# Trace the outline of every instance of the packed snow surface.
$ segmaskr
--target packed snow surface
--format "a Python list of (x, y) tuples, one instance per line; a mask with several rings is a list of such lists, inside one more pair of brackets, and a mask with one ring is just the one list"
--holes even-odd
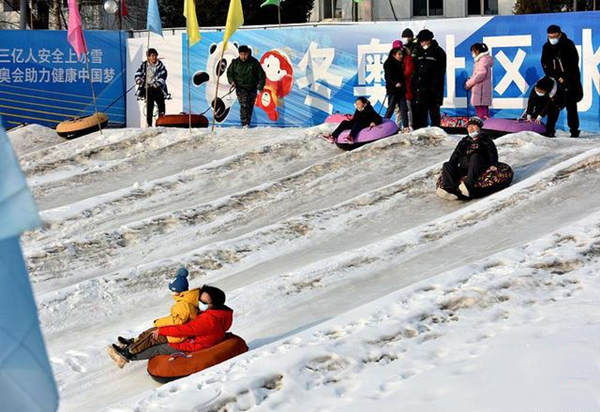
[[(468, 202), (440, 200), (434, 193), (436, 177), (459, 139), (434, 128), (394, 136), (346, 153), (316, 136), (328, 126), (305, 129), (220, 129), (212, 135), (209, 130), (135, 129), (111, 130), (64, 142), (49, 129), (29, 126), (10, 132), (45, 225), (22, 238), (42, 326), (60, 392), (61, 410), (166, 411), (299, 411), (534, 411), (597, 410), (600, 406), (600, 193), (600, 137), (546, 139), (534, 133), (511, 134), (496, 140), (501, 160), (513, 166), (515, 178), (510, 188), (483, 199)], [(220, 365), (163, 386), (150, 379), (145, 370), (146, 362), (132, 362), (120, 371), (104, 350), (119, 335), (134, 336), (169, 311), (172, 302), (167, 285), (180, 265), (190, 268), (192, 288), (208, 283), (223, 288), (235, 313), (232, 331), (247, 340), (251, 351)]]

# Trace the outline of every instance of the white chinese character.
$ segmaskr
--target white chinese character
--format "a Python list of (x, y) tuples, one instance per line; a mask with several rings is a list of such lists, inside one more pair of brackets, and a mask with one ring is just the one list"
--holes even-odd
[(62, 68), (54, 68), (52, 71), (52, 82), (55, 83), (64, 83), (65, 81), (65, 70)]
[(77, 69), (69, 68), (65, 70), (65, 83), (72, 83), (77, 82)]
[(386, 95), (386, 90), (384, 81), (385, 75), (383, 64), (388, 55), (392, 45), (388, 43), (381, 44), (379, 39), (371, 39), (370, 43), (366, 45), (357, 45), (358, 69), (358, 86), (354, 88), (354, 96), (366, 96), (374, 106), (377, 102), (384, 103)]
[(53, 57), (52, 62), (53, 63), (63, 63), (63, 58), (64, 54), (61, 50), (57, 48), (51, 53)]
[(17, 68), (12, 72), (11, 76), (13, 84), (14, 83), (23, 83), (24, 75), (23, 71), (18, 68)]
[(28, 63), (32, 62), (37, 63), (37, 61), (33, 55), (33, 51), (30, 47), (28, 56), (24, 61), (24, 63)]
[(102, 64), (103, 56), (103, 51), (100, 49), (93, 49), (90, 51), (91, 63), (94, 64)]
[(115, 69), (113, 68), (105, 68), (103, 71), (104, 79), (104, 83), (109, 83), (114, 79), (115, 75)]
[(30, 83), (35, 83), (37, 82), (38, 74), (37, 69), (33, 68), (26, 68), (25, 71), (25, 82)]
[(50, 55), (50, 50), (42, 48), (38, 50), (38, 55), (39, 59), (38, 62), (41, 63), (50, 63), (50, 60), (49, 60), (51, 53)]
[(317, 82), (321, 81), (337, 87), (341, 87), (343, 77), (340, 75), (336, 75), (328, 72), (335, 55), (335, 49), (331, 48), (319, 49), (317, 43), (311, 42), (307, 51), (300, 62), (298, 66), (301, 72), (305, 71), (305, 76), (297, 80), (297, 84), (300, 89), (310, 86), (310, 91), (322, 97), (316, 97), (309, 94), (305, 99), (305, 104), (309, 106), (329, 113), (333, 113), (333, 106), (329, 102), (331, 95), (331, 89)]
[(102, 69), (98, 68), (92, 68), (91, 71), (91, 81), (94, 83), (102, 83)]
[[(594, 95), (600, 93), (600, 73), (598, 67), (600, 63), (600, 48), (594, 50), (594, 46), (592, 42), (592, 29), (587, 28), (582, 30), (582, 44), (580, 53), (580, 58), (583, 58), (582, 74), (583, 98), (578, 104), (578, 111), (587, 111), (593, 106)], [(596, 93), (594, 93), (594, 85), (596, 89)]]
[(0, 83), (9, 83), (11, 82), (11, 78), (10, 71), (8, 68), (0, 68)]
[[(522, 94), (528, 90), (529, 85), (523, 76), (520, 72), (520, 68), (524, 61), (527, 54), (521, 47), (531, 47), (532, 42), (531, 35), (511, 35), (507, 36), (497, 36), (483, 37), (483, 41), (489, 48), (489, 54), (495, 57), (506, 72), (494, 89), (498, 94), (503, 95), (513, 82), (517, 85)], [(493, 98), (492, 107), (498, 109), (520, 109), (526, 107), (527, 99), (522, 97), (514, 98)], [(506, 48), (508, 47), (518, 47), (515, 57), (512, 62), (502, 50), (494, 56), (493, 52), (493, 48)]]
[(78, 71), (78, 79), (83, 81), (84, 82), (90, 78), (89, 73), (85, 68)]
[(11, 61), (9, 58), (10, 53), (9, 52), (10, 49), (8, 49), (0, 48), (0, 63), (10, 63)]
[(24, 49), (13, 49), (11, 54), (12, 56), (12, 62), (15, 63), (23, 63), (24, 61), (23, 56), (22, 58), (23, 50)]
[(68, 59), (64, 62), (70, 64), (78, 63), (77, 55), (75, 51), (71, 48), (69, 48), (69, 52)]
[(39, 83), (46, 82), (44, 83), (49, 83), (50, 81), (50, 74), (51, 74), (50, 70), (49, 70), (45, 68), (41, 68), (39, 72), (40, 77), (39, 78)]

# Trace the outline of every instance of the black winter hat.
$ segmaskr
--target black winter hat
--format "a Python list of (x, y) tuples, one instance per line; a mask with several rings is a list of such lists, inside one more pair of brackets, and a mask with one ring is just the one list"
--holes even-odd
[(225, 293), (221, 289), (211, 286), (203, 285), (201, 289), (201, 294), (204, 292), (210, 296), (212, 301), (212, 305), (216, 307), (223, 306), (225, 302), (226, 298)]
[(250, 48), (246, 45), (242, 45), (238, 47), (238, 52), (241, 53), (251, 53), (251, 52)]
[(414, 34), (412, 30), (409, 28), (405, 28), (407, 29), (404, 29), (401, 35), (401, 37), (412, 38), (414, 38)]
[(549, 34), (560, 33), (562, 32), (560, 27), (557, 25), (550, 25), (549, 27), (548, 25), (547, 32)]
[(418, 41), (429, 41), (433, 39), (434, 38), (434, 34), (429, 30), (428, 29), (424, 29), (419, 32), (417, 36)]
[(476, 125), (480, 128), (482, 128), (484, 124), (483, 120), (480, 118), (476, 116), (470, 117), (467, 123), (467, 126), (472, 124), (474, 125)]
[(550, 77), (546, 76), (537, 81), (536, 85), (535, 83), (535, 87), (545, 91), (547, 92), (551, 91), (554, 85), (553, 81)]

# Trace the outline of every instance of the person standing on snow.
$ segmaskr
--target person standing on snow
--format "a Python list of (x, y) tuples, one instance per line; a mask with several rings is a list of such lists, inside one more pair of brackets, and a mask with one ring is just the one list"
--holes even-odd
[(405, 131), (409, 131), (409, 124), (407, 100), (407, 84), (405, 80), (404, 50), (401, 43), (399, 47), (393, 48), (390, 52), (388, 57), (384, 63), (384, 72), (386, 83), (387, 100), (388, 104), (384, 118), (390, 119), (394, 113), (395, 109), (398, 108), (396, 122), (399, 128), (402, 123)]
[(261, 92), (264, 87), (266, 78), (265, 73), (259, 61), (251, 55), (251, 51), (249, 47), (245, 45), (241, 45), (238, 49), (239, 57), (232, 61), (227, 70), (227, 77), (228, 81), (236, 90), (237, 97), (240, 105), (240, 117), (242, 128), (247, 129), (250, 125), (257, 92)]
[(158, 107), (159, 117), (165, 114), (165, 99), (168, 99), (169, 97), (166, 81), (168, 73), (165, 66), (158, 58), (158, 53), (156, 49), (151, 48), (146, 52), (147, 60), (142, 63), (135, 74), (135, 82), (138, 86), (136, 93), (138, 100), (144, 100), (147, 96), (146, 107), (146, 119), (148, 128), (153, 126), (153, 118), (154, 104), (156, 103)]
[(492, 102), (492, 76), (493, 58), (490, 56), (488, 47), (483, 43), (476, 43), (471, 46), (471, 52), (475, 63), (472, 75), (465, 84), (465, 89), (471, 91), (471, 103), (475, 108), (477, 117), (485, 120), (489, 117), (489, 107)]
[(562, 32), (560, 27), (556, 25), (550, 25), (547, 29), (548, 40), (543, 47), (541, 59), (542, 67), (546, 75), (556, 80), (565, 93), (566, 98), (567, 120), (571, 135), (571, 137), (579, 137), (580, 132), (579, 127), (579, 119), (577, 109), (577, 103), (583, 99), (583, 90), (580, 77), (579, 61), (580, 61), (578, 52), (573, 42)]
[[(466, 197), (470, 197), (471, 192), (477, 180), (490, 166), (497, 165), (498, 161), (498, 154), (494, 141), (480, 132), (484, 122), (478, 117), (473, 117), (468, 120), (467, 129), (468, 135), (460, 141), (451, 156), (450, 160), (442, 165), (442, 185), (437, 189), (436, 193), (439, 197), (450, 200), (458, 199), (459, 193)], [(461, 181), (464, 176), (466, 180)]]
[(413, 120), (415, 129), (427, 127), (429, 117), (431, 126), (440, 126), (440, 107), (443, 101), (445, 76), (446, 70), (446, 54), (442, 48), (438, 45), (437, 41), (433, 39), (434, 35), (431, 31), (425, 29), (420, 31), (417, 37), (418, 43), (413, 54), (413, 58), (415, 66), (415, 71), (412, 78), (413, 82)]

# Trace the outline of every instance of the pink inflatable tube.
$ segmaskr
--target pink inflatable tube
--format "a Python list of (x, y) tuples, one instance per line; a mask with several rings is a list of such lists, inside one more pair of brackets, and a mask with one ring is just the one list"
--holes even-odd
[(344, 130), (340, 135), (336, 141), (337, 146), (345, 150), (351, 150), (371, 142), (385, 138), (397, 133), (398, 127), (394, 121), (387, 119), (383, 119), (382, 123), (372, 128), (367, 127), (361, 130), (352, 144), (348, 142), (347, 137), (349, 134), (350, 130)]
[(347, 114), (335, 113), (330, 115), (325, 119), (325, 123), (340, 123), (345, 120), (351, 120), (353, 116), (352, 114)]
[(498, 137), (506, 134), (527, 131), (535, 132), (540, 134), (544, 134), (546, 130), (546, 126), (543, 124), (538, 124), (534, 122), (529, 122), (525, 120), (519, 119), (488, 118), (484, 123), (483, 130), (493, 137)]

